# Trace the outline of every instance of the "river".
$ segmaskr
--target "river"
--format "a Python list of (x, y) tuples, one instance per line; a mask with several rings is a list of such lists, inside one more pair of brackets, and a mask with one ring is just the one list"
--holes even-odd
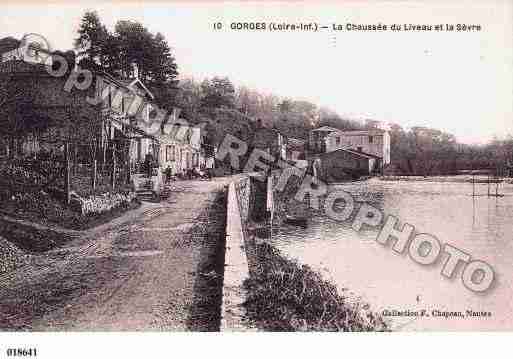
[[(379, 229), (367, 227), (358, 232), (352, 230), (350, 222), (336, 222), (324, 216), (312, 216), (307, 229), (290, 226), (283, 226), (273, 234), (272, 242), (287, 256), (320, 271), (324, 277), (337, 285), (339, 292), (344, 293), (352, 300), (360, 298), (371, 305), (372, 309), (379, 312), (397, 310), (410, 312), (425, 310), (429, 316), (418, 317), (404, 316), (387, 317), (393, 330), (419, 331), (448, 330), (513, 330), (513, 184), (500, 184), (499, 191), (504, 197), (487, 197), (487, 184), (476, 184), (476, 197), (472, 197), (472, 185), (468, 183), (453, 183), (390, 181), (371, 180), (330, 186), (330, 190), (343, 190), (351, 193), (358, 202), (366, 202), (383, 210), (385, 215), (391, 214), (415, 227), (417, 233), (428, 233), (437, 237), (441, 243), (447, 243), (491, 265), (495, 272), (495, 281), (490, 290), (480, 294), (471, 291), (464, 286), (461, 279), (461, 265), (451, 280), (440, 275), (443, 262), (428, 266), (417, 264), (407, 255), (400, 255), (375, 241)], [(490, 312), (491, 316), (471, 317), (465, 315), (467, 310)], [(465, 317), (443, 317), (436, 314), (443, 312), (462, 312)]]

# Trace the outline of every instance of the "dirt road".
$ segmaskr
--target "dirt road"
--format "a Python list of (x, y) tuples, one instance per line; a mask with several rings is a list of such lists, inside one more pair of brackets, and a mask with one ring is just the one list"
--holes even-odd
[(70, 331), (197, 330), (205, 331), (218, 330), (224, 254), (225, 201), (224, 186), (228, 181), (220, 179), (215, 181), (195, 181), (175, 182), (171, 187), (171, 196), (167, 200), (157, 204), (146, 204), (140, 212), (129, 214), (68, 244), (64, 247), (33, 257), (30, 264), (0, 278), (0, 330)]

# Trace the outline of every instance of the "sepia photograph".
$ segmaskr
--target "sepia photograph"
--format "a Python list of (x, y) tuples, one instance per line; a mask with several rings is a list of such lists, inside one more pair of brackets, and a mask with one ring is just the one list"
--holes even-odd
[[(341, 345), (353, 340), (369, 348), (373, 340), (404, 340), (406, 333), (460, 333), (483, 333), (467, 342), (513, 330), (513, 5), (511, 1), (236, 1), (8, 1), (0, 3), (0, 358), (121, 357), (170, 357), (169, 345), (203, 349), (201, 356), (212, 355), (215, 344), (229, 347), (239, 359), (247, 345), (270, 343), (308, 350), (318, 340)], [(102, 346), (123, 352), (98, 352)], [(191, 356), (186, 350), (172, 355)], [(424, 345), (421, 336), (413, 348)], [(359, 332), (336, 335), (327, 332)], [(219, 333), (205, 338), (203, 332)], [(299, 337), (291, 332), (309, 333)]]

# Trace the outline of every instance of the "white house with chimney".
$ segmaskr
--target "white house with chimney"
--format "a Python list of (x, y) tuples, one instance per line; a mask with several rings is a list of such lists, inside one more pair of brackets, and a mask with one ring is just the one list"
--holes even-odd
[(309, 147), (312, 152), (317, 153), (328, 153), (340, 149), (348, 149), (367, 154), (379, 157), (383, 166), (390, 163), (390, 135), (388, 131), (383, 129), (375, 128), (364, 130), (358, 130), (344, 131), (328, 126), (324, 126), (319, 128), (312, 130), (309, 137)]

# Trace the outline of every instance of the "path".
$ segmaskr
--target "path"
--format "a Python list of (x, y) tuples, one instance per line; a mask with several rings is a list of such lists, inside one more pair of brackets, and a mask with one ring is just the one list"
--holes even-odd
[(170, 199), (157, 204), (149, 205), (149, 210), (129, 214), (76, 240), (64, 247), (34, 257), (31, 264), (0, 278), (0, 330), (75, 331), (166, 330), (217, 330), (219, 323), (219, 303), (221, 295), (224, 247), (225, 205), (224, 187), (228, 179), (219, 179), (212, 181), (194, 181), (174, 182)]

